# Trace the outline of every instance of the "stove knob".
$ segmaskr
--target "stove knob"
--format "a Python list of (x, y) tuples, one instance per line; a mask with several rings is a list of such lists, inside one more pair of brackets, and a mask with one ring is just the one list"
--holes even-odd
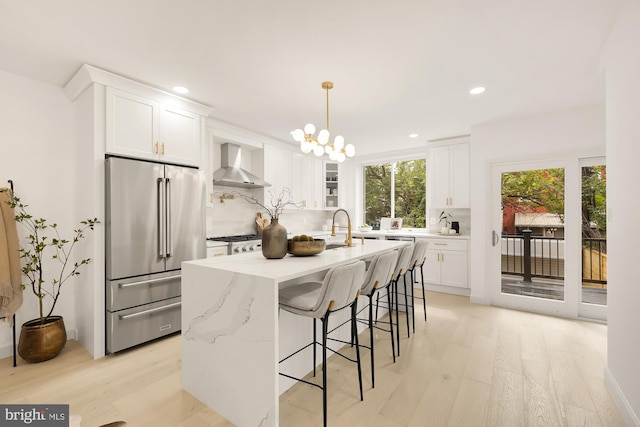
[(256, 245), (251, 245), (249, 248), (250, 251), (255, 251), (256, 249)]
[(246, 252), (248, 251), (248, 247), (247, 246), (243, 246), (242, 248), (242, 252)]
[(239, 253), (241, 252), (241, 248), (240, 247), (236, 247), (235, 249), (234, 247), (234, 251), (235, 253)]

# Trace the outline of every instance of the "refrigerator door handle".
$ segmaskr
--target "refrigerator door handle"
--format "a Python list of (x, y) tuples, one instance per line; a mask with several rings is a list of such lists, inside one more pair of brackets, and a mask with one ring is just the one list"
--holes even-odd
[(166, 257), (170, 257), (173, 255), (172, 234), (172, 229), (171, 214), (172, 210), (171, 203), (171, 182), (170, 178), (166, 178), (165, 188), (166, 190), (165, 198), (166, 208)]
[(165, 258), (165, 253), (164, 249), (165, 245), (164, 238), (165, 225), (164, 218), (164, 203), (163, 199), (164, 193), (162, 187), (163, 178), (157, 178), (157, 230), (158, 252), (158, 258)]

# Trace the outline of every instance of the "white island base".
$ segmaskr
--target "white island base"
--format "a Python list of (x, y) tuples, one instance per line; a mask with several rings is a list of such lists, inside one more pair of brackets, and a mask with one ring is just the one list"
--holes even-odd
[[(350, 248), (346, 247), (328, 250), (311, 257), (296, 257), (289, 255), (280, 260), (267, 260), (259, 252), (182, 263), (182, 385), (185, 390), (238, 426), (278, 426), (279, 389), (279, 361), (281, 343), (279, 338), (278, 287), (293, 285), (310, 279), (319, 280), (330, 267), (352, 262), (359, 259), (368, 259), (377, 254), (404, 246), (406, 241), (368, 241), (363, 245), (359, 242)], [(302, 376), (310, 370), (311, 361), (307, 360), (298, 367), (303, 371), (292, 374)], [(288, 336), (286, 348), (292, 345)], [(300, 338), (306, 342), (307, 336)]]

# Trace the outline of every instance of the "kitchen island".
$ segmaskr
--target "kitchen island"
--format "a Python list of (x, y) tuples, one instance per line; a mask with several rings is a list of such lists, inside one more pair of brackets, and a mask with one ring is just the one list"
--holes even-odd
[[(289, 255), (279, 260), (267, 260), (258, 252), (186, 262), (182, 263), (182, 385), (184, 389), (235, 424), (242, 426), (277, 426), (280, 391), (278, 361), (282, 345), (279, 332), (286, 326), (278, 324), (286, 319), (291, 323), (300, 323), (278, 311), (278, 289), (310, 280), (320, 280), (330, 268), (362, 259), (369, 259), (378, 254), (401, 247), (408, 243), (401, 241), (368, 241), (364, 245), (355, 241), (354, 246), (331, 249), (311, 257), (296, 257)], [(310, 370), (310, 360), (306, 360), (306, 373)], [(288, 333), (282, 337), (282, 341), (289, 340)]]

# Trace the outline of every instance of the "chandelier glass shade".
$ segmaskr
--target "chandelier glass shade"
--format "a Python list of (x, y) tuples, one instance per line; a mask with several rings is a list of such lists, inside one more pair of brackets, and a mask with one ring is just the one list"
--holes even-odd
[(329, 90), (333, 88), (333, 82), (322, 82), (322, 88), (326, 90), (326, 128), (320, 130), (315, 137), (316, 127), (310, 123), (306, 124), (303, 129), (297, 129), (291, 132), (293, 139), (300, 143), (300, 148), (303, 153), (307, 154), (313, 152), (314, 155), (320, 157), (326, 154), (333, 161), (343, 162), (348, 157), (353, 157), (355, 153), (355, 147), (351, 144), (345, 144), (344, 138), (340, 135), (335, 136), (333, 142), (330, 142), (329, 122)]

